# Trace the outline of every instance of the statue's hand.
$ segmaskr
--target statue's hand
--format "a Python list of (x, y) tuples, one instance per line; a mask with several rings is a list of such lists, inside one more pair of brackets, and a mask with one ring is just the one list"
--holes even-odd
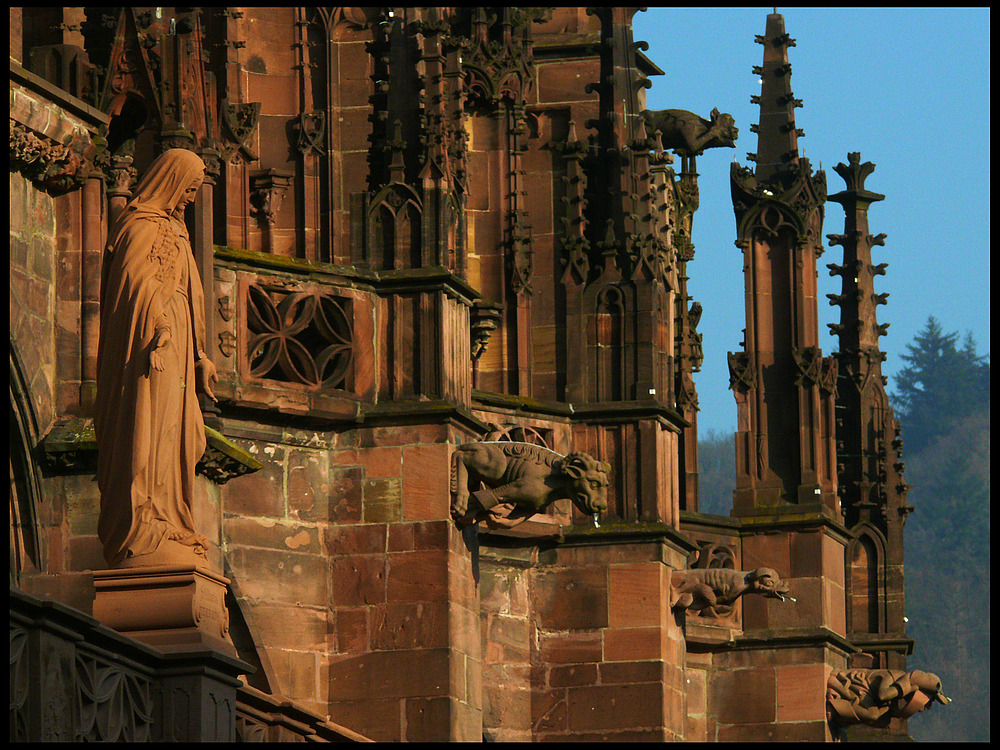
[(218, 401), (212, 389), (212, 387), (217, 380), (217, 370), (213, 362), (208, 357), (204, 357), (196, 362), (198, 386), (203, 393), (214, 401)]
[(165, 327), (158, 327), (155, 331), (149, 358), (151, 369), (161, 372), (165, 369), (165, 365), (163, 357), (159, 350), (165, 347), (171, 338), (169, 329)]

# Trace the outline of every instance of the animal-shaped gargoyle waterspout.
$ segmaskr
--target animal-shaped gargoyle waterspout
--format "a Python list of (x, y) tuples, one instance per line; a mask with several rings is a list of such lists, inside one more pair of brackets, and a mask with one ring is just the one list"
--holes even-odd
[(708, 148), (725, 147), (734, 148), (739, 131), (732, 116), (714, 109), (707, 120), (689, 111), (676, 109), (644, 110), (641, 114), (645, 122), (646, 132), (651, 136), (658, 130), (663, 150), (673, 150), (681, 156), (688, 157), (700, 155)]
[(946, 706), (950, 701), (943, 693), (940, 679), (937, 675), (917, 670), (909, 672), (881, 669), (851, 669), (831, 672), (827, 685), (827, 717), (835, 729), (860, 724), (876, 727), (886, 727), (892, 718), (906, 719), (931, 707), (935, 701)]
[(581, 452), (573, 452), (565, 456), (534, 444), (514, 442), (476, 442), (457, 446), (452, 458), (451, 490), (452, 494), (451, 515), (461, 525), (469, 525), (481, 520), (491, 520), (501, 526), (512, 526), (543, 510), (552, 503), (562, 498), (568, 498), (584, 513), (595, 518), (607, 508), (607, 491), (610, 465)]
[(689, 569), (673, 571), (671, 578), (672, 588), (671, 607), (683, 609), (705, 617), (723, 617), (732, 613), (736, 599), (745, 594), (758, 594), (768, 598), (795, 601), (789, 594), (788, 583), (781, 580), (777, 572), (771, 568), (762, 567), (751, 571), (740, 571), (724, 568)]

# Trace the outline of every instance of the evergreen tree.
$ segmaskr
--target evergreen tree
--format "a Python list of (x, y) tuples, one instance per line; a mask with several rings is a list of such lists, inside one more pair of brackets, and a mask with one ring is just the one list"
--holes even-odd
[(942, 678), (945, 693), (955, 700), (951, 705), (915, 718), (908, 725), (913, 738), (934, 741), (959, 740), (988, 741), (990, 732), (990, 565), (990, 397), (988, 356), (979, 356), (971, 333), (958, 345), (958, 333), (946, 333), (932, 316), (903, 356), (908, 365), (897, 375), (894, 405), (903, 425), (908, 482), (913, 485), (908, 497), (916, 509), (905, 526), (907, 632), (917, 642), (908, 668), (934, 672)]
[(949, 432), (954, 424), (980, 409), (989, 407), (989, 363), (987, 358), (976, 354), (976, 343), (969, 332), (960, 348), (957, 344), (959, 333), (945, 333), (937, 320), (932, 315), (901, 358), (908, 364), (895, 378), (896, 391), (893, 395), (894, 406), (904, 428), (904, 437), (909, 455), (919, 453), (937, 436)]

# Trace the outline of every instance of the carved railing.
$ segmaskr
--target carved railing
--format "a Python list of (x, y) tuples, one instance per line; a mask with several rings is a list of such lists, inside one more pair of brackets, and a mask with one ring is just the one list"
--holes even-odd
[[(238, 678), (250, 665), (211, 651), (169, 656), (100, 624), (96, 619), (65, 605), (10, 588), (10, 741), (121, 742), (200, 741), (298, 741), (325, 742), (366, 741), (362, 737), (279, 696), (268, 695), (243, 684)], [(215, 707), (206, 713), (197, 707)]]

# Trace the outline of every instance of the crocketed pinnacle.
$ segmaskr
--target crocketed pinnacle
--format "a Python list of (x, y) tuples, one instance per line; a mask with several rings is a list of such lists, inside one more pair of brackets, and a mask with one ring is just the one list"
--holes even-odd
[(783, 15), (776, 13), (768, 15), (765, 35), (756, 37), (756, 41), (764, 46), (763, 65), (753, 70), (761, 78), (761, 92), (759, 97), (753, 97), (752, 101), (760, 105), (759, 124), (750, 128), (758, 134), (758, 143), (755, 174), (759, 182), (767, 181), (780, 171), (797, 163), (799, 157), (797, 139), (802, 133), (795, 128), (794, 108), (801, 106), (801, 101), (794, 98), (791, 87), (791, 67), (788, 60), (788, 48), (796, 44), (786, 33)]

